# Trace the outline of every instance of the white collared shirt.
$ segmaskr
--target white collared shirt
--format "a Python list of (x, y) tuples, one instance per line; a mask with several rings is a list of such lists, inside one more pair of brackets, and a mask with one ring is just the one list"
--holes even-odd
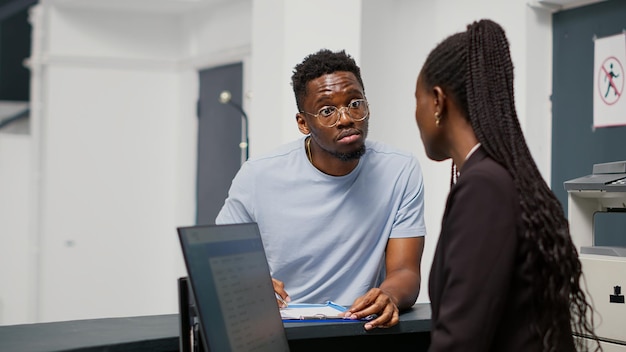
[(479, 142), (469, 151), (465, 158), (465, 161), (467, 161), (472, 154), (481, 146), (481, 143)]

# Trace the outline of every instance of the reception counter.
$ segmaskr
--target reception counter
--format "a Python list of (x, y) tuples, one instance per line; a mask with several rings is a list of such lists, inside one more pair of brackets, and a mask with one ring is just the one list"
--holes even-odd
[[(17, 325), (0, 326), (0, 351), (24, 352), (83, 351), (100, 351), (104, 352), (127, 351), (156, 351), (171, 352), (180, 350), (180, 325), (179, 314), (165, 315), (98, 319)], [(391, 328), (365, 331), (362, 323), (325, 323), (321, 322), (303, 323), (284, 323), (291, 351), (345, 351), (346, 346), (350, 346), (349, 350), (369, 349), (373, 346), (390, 346), (396, 351), (410, 350), (415, 351), (426, 351), (430, 341), (430, 304), (416, 304), (413, 308), (401, 314), (399, 324)]]

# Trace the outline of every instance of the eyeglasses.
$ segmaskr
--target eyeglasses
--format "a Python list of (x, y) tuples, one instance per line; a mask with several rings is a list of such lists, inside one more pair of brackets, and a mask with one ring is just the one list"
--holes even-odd
[(342, 112), (344, 112), (344, 108), (347, 114), (353, 121), (357, 122), (365, 120), (369, 114), (369, 109), (367, 99), (354, 99), (346, 106), (339, 108), (335, 106), (325, 106), (320, 109), (316, 115), (302, 110), (301, 113), (305, 113), (317, 118), (320, 124), (326, 127), (333, 127), (337, 125), (341, 117)]

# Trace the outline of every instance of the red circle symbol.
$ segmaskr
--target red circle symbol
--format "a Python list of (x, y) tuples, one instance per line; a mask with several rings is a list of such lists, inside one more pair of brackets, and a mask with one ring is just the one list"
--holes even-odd
[(598, 76), (598, 93), (605, 104), (612, 105), (616, 103), (623, 93), (624, 83), (624, 70), (620, 61), (612, 56), (604, 60), (599, 69)]

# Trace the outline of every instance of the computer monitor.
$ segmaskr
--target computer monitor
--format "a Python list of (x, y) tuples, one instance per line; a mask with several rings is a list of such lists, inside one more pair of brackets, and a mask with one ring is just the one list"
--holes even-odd
[(181, 227), (177, 228), (192, 292), (196, 307), (205, 350), (210, 352), (233, 351), (247, 351), (272, 352), (289, 351), (286, 335), (274, 293), (270, 272), (257, 223), (226, 225), (208, 225)]

